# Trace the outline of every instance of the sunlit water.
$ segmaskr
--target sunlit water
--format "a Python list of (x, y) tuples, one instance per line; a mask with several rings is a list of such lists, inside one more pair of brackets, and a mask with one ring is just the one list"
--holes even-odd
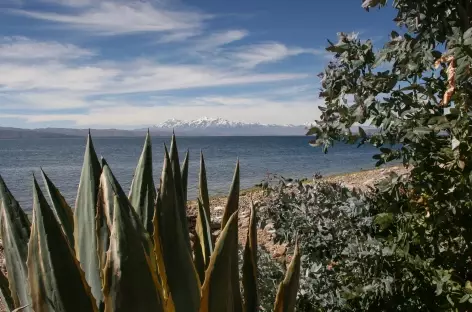
[[(194, 198), (196, 194), (200, 149), (204, 152), (210, 194), (214, 195), (227, 193), (231, 182), (235, 164), (238, 156), (241, 164), (241, 188), (248, 188), (260, 183), (270, 172), (293, 178), (311, 178), (317, 171), (324, 175), (350, 172), (374, 167), (372, 156), (376, 150), (369, 146), (360, 147), (338, 144), (327, 154), (323, 154), (320, 148), (309, 147), (307, 137), (182, 137), (177, 140), (180, 153), (180, 161), (182, 162), (186, 149), (190, 150), (189, 185), (189, 198)], [(80, 177), (85, 144), (85, 138), (68, 138), (66, 139), (36, 139), (0, 140), (0, 172), (11, 191), (25, 210), (30, 210), (32, 205), (32, 176), (34, 172), (40, 180), (39, 169), (41, 166), (63, 194), (68, 202), (73, 206)], [(128, 191), (142, 147), (144, 138), (95, 138), (94, 142), (97, 154), (106, 158), (112, 170), (126, 191)], [(158, 183), (163, 159), (164, 143), (170, 145), (170, 138), (153, 137), (153, 157), (155, 182)]]

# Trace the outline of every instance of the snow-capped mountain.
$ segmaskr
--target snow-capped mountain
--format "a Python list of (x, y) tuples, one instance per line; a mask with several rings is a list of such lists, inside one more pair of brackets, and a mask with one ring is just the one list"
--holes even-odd
[(253, 123), (248, 123), (228, 120), (220, 118), (212, 118), (205, 117), (194, 120), (186, 121), (175, 119), (170, 119), (151, 128), (151, 131), (170, 131), (175, 130), (176, 133), (182, 135), (191, 135), (200, 136), (204, 135), (213, 136), (222, 136), (243, 135), (247, 136), (270, 135), (303, 135), (306, 133), (305, 126), (301, 125), (282, 125)]

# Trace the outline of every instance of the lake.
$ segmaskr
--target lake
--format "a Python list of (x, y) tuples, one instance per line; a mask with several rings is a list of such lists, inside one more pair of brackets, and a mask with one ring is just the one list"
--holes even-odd
[[(195, 198), (197, 192), (200, 149), (204, 153), (206, 164), (208, 184), (211, 195), (227, 194), (230, 185), (236, 161), (239, 156), (241, 169), (241, 188), (249, 188), (265, 179), (269, 173), (276, 173), (285, 177), (300, 178), (310, 178), (317, 172), (326, 175), (351, 172), (374, 167), (375, 162), (371, 157), (376, 153), (376, 149), (370, 146), (363, 146), (359, 148), (350, 145), (338, 144), (325, 155), (320, 149), (308, 146), (309, 137), (179, 137), (177, 141), (182, 162), (187, 148), (190, 152), (189, 181), (189, 199)], [(33, 172), (41, 180), (39, 172), (41, 166), (60, 190), (70, 205), (74, 206), (77, 187), (79, 182), (85, 147), (85, 138), (56, 138), (54, 139), (36, 139), (0, 140), (0, 173), (13, 194), (25, 210), (30, 210), (32, 206), (32, 176)], [(95, 138), (94, 143), (98, 156), (104, 156), (123, 188), (128, 191), (144, 142), (144, 138)], [(153, 137), (153, 157), (155, 182), (158, 183), (162, 168), (164, 144), (170, 145), (170, 138)]]

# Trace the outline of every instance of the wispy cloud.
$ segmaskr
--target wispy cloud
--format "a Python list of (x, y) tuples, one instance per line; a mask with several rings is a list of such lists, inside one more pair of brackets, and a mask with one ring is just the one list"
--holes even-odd
[[(182, 116), (182, 110), (185, 110), (185, 119), (193, 119), (202, 117), (202, 111), (205, 111), (208, 117), (219, 117), (237, 121), (274, 123), (279, 124), (298, 124), (309, 121), (318, 116), (317, 101), (276, 101), (258, 98), (218, 97), (186, 98), (171, 98), (160, 99), (168, 105), (156, 106), (135, 106), (124, 103), (116, 103), (92, 108), (83, 113), (73, 114), (15, 114), (3, 115), (9, 118), (16, 118), (24, 120), (30, 123), (39, 123), (61, 121), (68, 121), (80, 127), (122, 127), (133, 128), (145, 125), (149, 126), (173, 118)], [(301, 120), (299, 116), (308, 116), (307, 120)], [(180, 105), (174, 105), (177, 101)]]
[(30, 60), (51, 59), (55, 60), (60, 59), (73, 59), (85, 57), (89, 57), (95, 55), (93, 51), (81, 48), (71, 44), (64, 44), (53, 41), (40, 41), (34, 40), (24, 37), (4, 37), (0, 39), (0, 60)]
[(198, 41), (196, 45), (196, 50), (204, 51), (213, 50), (233, 42), (241, 40), (248, 35), (248, 31), (244, 30), (236, 29), (232, 29), (234, 30), (223, 31), (212, 34)]
[(297, 47), (287, 47), (286, 45), (276, 42), (270, 42), (266, 43), (254, 44), (251, 45), (239, 47), (228, 55), (235, 62), (241, 66), (247, 68), (252, 68), (264, 63), (271, 63), (283, 60), (285, 58), (302, 54), (320, 54), (320, 51), (313, 49), (308, 49)]
[(75, 5), (81, 8), (70, 13), (62, 13), (42, 11), (20, 10), (11, 10), (11, 12), (28, 17), (65, 25), (70, 28), (79, 30), (88, 31), (93, 34), (110, 35), (114, 35), (134, 33), (154, 32), (177, 36), (178, 33), (199, 33), (205, 20), (210, 18), (210, 15), (188, 10), (172, 10), (165, 7), (159, 2), (151, 2), (131, 1), (127, 2), (107, 1), (65, 0), (60, 2), (64, 5)]

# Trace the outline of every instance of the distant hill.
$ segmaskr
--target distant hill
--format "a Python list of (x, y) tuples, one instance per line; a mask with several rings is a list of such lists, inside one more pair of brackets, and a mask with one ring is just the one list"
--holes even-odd
[(6, 127), (0, 127), (0, 139), (9, 139), (32, 138), (59, 138), (70, 137), (70, 135), (63, 134), (59, 133), (52, 133), (35, 130)]

